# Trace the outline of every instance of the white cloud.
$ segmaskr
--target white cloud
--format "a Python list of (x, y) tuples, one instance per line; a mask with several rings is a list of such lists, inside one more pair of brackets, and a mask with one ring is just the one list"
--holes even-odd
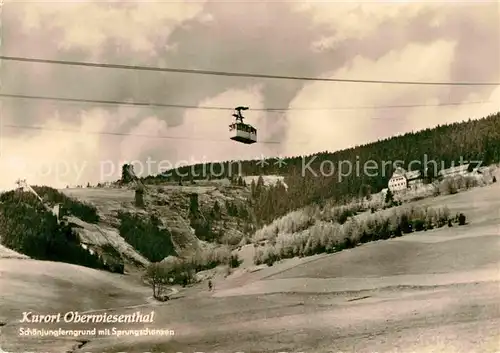
[(111, 0), (108, 7), (105, 2), (70, 2), (61, 3), (44, 1), (18, 4), (23, 14), (21, 25), (26, 33), (39, 30), (58, 29), (63, 32), (63, 39), (60, 44), (61, 49), (85, 49), (98, 56), (100, 50), (105, 49), (106, 41), (111, 39), (120, 45), (126, 46), (135, 51), (151, 55), (155, 55), (156, 42), (159, 38), (166, 39), (176, 26), (199, 15), (203, 8), (204, 2), (146, 2), (148, 4), (127, 2), (118, 7)]
[(159, 172), (157, 166), (161, 161), (154, 161), (154, 163), (147, 162), (142, 158), (144, 151), (156, 150), (161, 151), (167, 146), (172, 144), (172, 141), (161, 137), (172, 135), (168, 126), (166, 122), (159, 119), (155, 116), (151, 116), (144, 119), (136, 126), (129, 131), (127, 136), (120, 141), (119, 146), (119, 158), (112, 161), (114, 174), (106, 176), (111, 179), (116, 179), (120, 177), (121, 167), (124, 163), (132, 163), (137, 174), (141, 176), (156, 174)]
[[(499, 111), (500, 95), (500, 85), (491, 93), (489, 98), (483, 99), (475, 94), (471, 94), (466, 98), (464, 102), (479, 102), (484, 101), (484, 103), (456, 106), (426, 107), (413, 109), (406, 118), (408, 131), (415, 131), (434, 127), (438, 125), (451, 124), (451, 123), (464, 121), (470, 119), (474, 120), (483, 118), (491, 114)], [(432, 103), (439, 104), (437, 100)]]
[[(312, 44), (313, 50), (318, 51), (333, 48), (339, 43), (343, 42), (350, 39), (362, 39), (372, 34), (383, 24), (388, 21), (398, 20), (399, 21), (409, 21), (426, 11), (433, 9), (441, 8), (447, 4), (444, 2), (433, 3), (429, 2), (406, 2), (396, 3), (392, 2), (368, 1), (361, 2), (357, 1), (344, 1), (340, 2), (311, 2), (299, 3), (295, 5), (295, 10), (300, 11), (306, 11), (310, 13), (316, 24), (326, 26), (332, 29), (333, 34), (324, 37)], [(438, 23), (442, 20), (438, 11), (435, 16), (430, 22)]]
[[(391, 21), (402, 25), (395, 30), (402, 32), (406, 31), (405, 24), (422, 15), (426, 15), (429, 26), (434, 28), (442, 26), (453, 18), (451, 14), (455, 12), (466, 12), (468, 22), (473, 22), (483, 27), (489, 27), (492, 32), (500, 30), (499, 26), (498, 15), (491, 11), (495, 3), (500, 4), (500, 0), (489, 0), (473, 2), (458, 2), (454, 0), (436, 1), (395, 1), (381, 2), (377, 0), (361, 1), (355, 0), (345, 0), (341, 2), (299, 2), (295, 4), (295, 11), (306, 11), (310, 13), (316, 24), (330, 27), (333, 34), (324, 37), (312, 44), (312, 50), (319, 51), (335, 48), (337, 44), (350, 40), (356, 40), (365, 39), (376, 32), (381, 26)], [(496, 6), (496, 10), (500, 15), (500, 7)]]
[[(46, 122), (38, 134), (26, 141), (21, 138), (10, 138), (3, 135), (1, 140), (0, 163), (2, 173), (0, 177), (0, 189), (8, 189), (14, 187), (17, 179), (26, 179), (30, 184), (51, 185), (58, 187), (63, 187), (68, 184), (85, 183), (90, 175), (95, 174), (95, 163), (100, 157), (102, 151), (99, 147), (101, 136), (91, 133), (103, 129), (105, 120), (102, 115), (102, 111), (96, 110), (83, 116), (84, 123), (80, 126), (65, 123), (56, 116)], [(4, 127), (3, 131), (8, 131), (9, 127)]]
[(126, 131), (126, 135), (113, 133), (124, 130), (120, 128), (134, 115), (130, 108), (118, 109), (118, 115), (103, 109), (94, 109), (80, 112), (80, 116), (74, 119), (80, 123), (69, 123), (62, 120), (56, 115), (41, 125), (42, 129), (29, 132), (36, 132), (33, 136), (22, 138), (18, 136), (14, 138), (9, 137), (12, 127), (6, 126), (2, 127), (0, 158), (0, 168), (3, 172), (0, 176), (0, 190), (15, 187), (15, 182), (18, 178), (27, 179), (30, 184), (47, 185), (60, 188), (70, 185), (85, 185), (88, 181), (92, 184), (119, 178), (122, 164), (137, 159), (144, 150), (150, 148), (161, 148), (166, 141), (149, 137), (166, 133), (167, 129), (165, 122), (159, 120), (153, 116), (145, 119), (139, 124)]
[[(361, 144), (417, 127), (422, 112), (416, 116), (403, 109), (391, 112), (387, 110), (362, 109), (358, 110), (338, 110), (292, 111), (287, 114), (290, 128), (286, 145), (286, 154), (312, 153), (327, 150), (336, 150)], [(399, 51), (391, 51), (375, 62), (362, 57), (357, 57), (347, 65), (337, 71), (324, 76), (339, 78), (352, 79), (360, 78), (367, 80), (371, 79), (417, 81), (449, 81), (451, 64), (454, 58), (455, 42), (438, 41), (426, 46), (411, 44)], [(290, 104), (290, 108), (343, 107), (365, 107), (386, 105), (427, 104), (446, 87), (436, 86), (400, 85), (317, 82), (305, 86)], [(440, 110), (434, 109), (431, 116), (426, 112), (427, 120), (438, 119)], [(298, 140), (309, 140), (308, 146), (294, 144)], [(413, 120), (408, 121), (407, 117)]]

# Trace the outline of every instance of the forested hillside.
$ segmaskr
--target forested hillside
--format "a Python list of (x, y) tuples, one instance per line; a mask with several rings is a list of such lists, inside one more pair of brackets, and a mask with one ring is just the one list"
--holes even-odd
[[(58, 261), (82, 265), (94, 268), (107, 268), (99, 256), (93, 254), (82, 248), (79, 237), (70, 225), (60, 224), (55, 215), (48, 211), (32, 193), (17, 190), (7, 192), (0, 195), (0, 243), (6, 247), (35, 259)], [(49, 188), (43, 188), (43, 194), (49, 194), (64, 202), (68, 206), (73, 205), (73, 209), (79, 210), (80, 216), (87, 214), (96, 214), (95, 209), (90, 206), (57, 194), (56, 190)], [(37, 189), (42, 192), (42, 187)]]
[[(431, 163), (426, 178), (429, 182), (440, 169), (458, 165), (461, 156), (465, 161), (481, 161), (484, 166), (500, 161), (500, 112), (485, 118), (447, 125), (394, 137), (360, 146), (331, 153), (323, 152), (312, 155), (287, 158), (281, 167), (276, 165), (274, 160), (270, 160), (264, 165), (258, 163), (254, 160), (240, 162), (242, 175), (282, 175), (288, 188), (288, 193), (282, 184), (263, 189), (260, 185), (253, 185), (252, 207), (259, 223), (266, 223), (290, 211), (311, 203), (321, 203), (332, 198), (341, 203), (357, 195), (377, 192), (386, 187), (394, 168), (391, 164), (401, 160), (400, 166), (413, 171), (418, 164), (413, 162), (413, 168), (408, 168), (409, 163), (413, 161), (422, 161), (419, 169), (423, 169), (425, 161), (434, 161), (438, 164), (436, 171)], [(193, 175), (179, 179), (178, 175), (188, 175), (194, 171), (194, 175), (202, 175), (202, 171), (211, 170), (210, 164), (200, 164), (166, 171), (163, 175), (152, 176), (145, 178), (146, 182), (159, 182), (163, 180), (196, 179)], [(321, 176), (320, 167), (324, 161), (331, 161), (335, 167), (334, 174), (327, 176)], [(363, 172), (363, 166), (368, 160), (376, 162), (377, 168), (370, 167), (370, 177)], [(234, 161), (226, 161), (222, 169), (228, 174)], [(361, 165), (361, 172), (356, 174), (356, 165)], [(349, 173), (349, 161), (354, 172)], [(221, 170), (220, 166), (215, 166), (214, 170)], [(234, 163), (232, 167), (233, 174), (236, 168)], [(328, 174), (330, 167), (324, 167)], [(229, 177), (223, 174), (220, 178)]]

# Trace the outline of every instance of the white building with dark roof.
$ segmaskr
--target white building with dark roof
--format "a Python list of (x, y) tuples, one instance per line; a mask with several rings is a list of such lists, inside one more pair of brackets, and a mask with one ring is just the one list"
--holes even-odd
[(417, 170), (415, 171), (406, 171), (402, 168), (397, 167), (388, 183), (388, 187), (391, 192), (394, 193), (400, 192), (409, 189), (415, 189), (422, 185), (423, 183), (421, 176), (421, 172)]
[(407, 189), (408, 185), (407, 180), (405, 176), (406, 171), (402, 168), (396, 168), (388, 183), (388, 188), (392, 193), (396, 193)]

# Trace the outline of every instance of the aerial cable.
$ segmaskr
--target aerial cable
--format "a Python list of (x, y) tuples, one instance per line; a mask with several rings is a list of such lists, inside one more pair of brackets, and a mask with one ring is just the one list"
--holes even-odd
[(209, 75), (217, 76), (236, 77), (271, 79), (308, 81), (353, 83), (374, 84), (419, 85), (446, 86), (499, 86), (500, 82), (443, 82), (419, 81), (374, 80), (352, 79), (329, 78), (296, 76), (273, 75), (250, 73), (242, 73), (221, 71), (186, 69), (159, 67), (100, 63), (84, 62), (55, 60), (8, 56), (0, 56), (0, 60), (7, 60), (12, 61), (63, 65), (115, 69), (141, 71), (164, 72), (186, 74)]
[[(34, 95), (12, 94), (0, 93), (0, 98), (25, 99), (51, 101), (73, 103), (100, 104), (107, 105), (140, 106), (138, 107), (165, 108), (196, 109), (203, 110), (217, 110), (232, 111), (235, 109), (231, 107), (201, 106), (174, 104), (159, 103), (151, 102), (138, 102), (126, 101), (104, 100), (85, 99)], [(327, 107), (322, 107), (272, 108), (252, 108), (251, 111), (279, 112), (294, 111), (324, 111), (347, 110), (366, 110), (387, 109), (408, 108), (431, 107), (453, 106), (470, 105), (492, 103), (490, 100), (484, 100), (482, 101), (470, 101), (428, 104), (391, 105), (373, 106), (349, 106)]]
[[(37, 130), (44, 131), (63, 132), (80, 134), (99, 135), (124, 136), (140, 137), (145, 138), (177, 140), (201, 141), (214, 142), (232, 142), (226, 139), (211, 139), (191, 137), (160, 135), (141, 134), (129, 133), (110, 132), (98, 131), (85, 131), (74, 129), (52, 128), (41, 126), (22, 125), (8, 124), (1, 124), (0, 127), (4, 128), (8, 128), (26, 130)], [(286, 141), (259, 141), (260, 144), (282, 144)], [(299, 142), (295, 142), (291, 141), (285, 143), (297, 144), (304, 144), (309, 143), (305, 141)]]

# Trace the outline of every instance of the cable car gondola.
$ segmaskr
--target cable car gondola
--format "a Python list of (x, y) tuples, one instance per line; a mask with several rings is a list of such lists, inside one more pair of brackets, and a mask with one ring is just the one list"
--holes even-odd
[(250, 108), (241, 106), (236, 108), (235, 109), (235, 113), (231, 116), (235, 117), (235, 121), (233, 124), (229, 125), (230, 131), (234, 131), (233, 136), (232, 134), (231, 140), (246, 144), (252, 144), (257, 142), (257, 130), (252, 126), (248, 124), (243, 123), (244, 118), (241, 113), (242, 110), (247, 110)]

